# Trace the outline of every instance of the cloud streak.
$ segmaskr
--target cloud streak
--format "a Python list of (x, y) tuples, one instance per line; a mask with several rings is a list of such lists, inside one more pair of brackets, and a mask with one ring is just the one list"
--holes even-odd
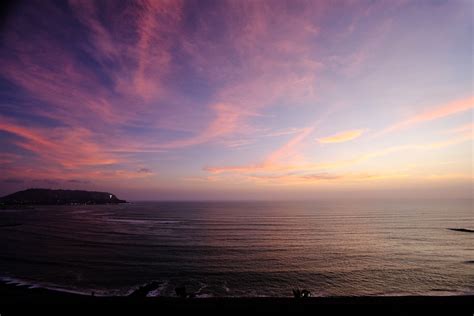
[(419, 113), (393, 124), (383, 130), (380, 134), (381, 135), (410, 128), (419, 124), (435, 120), (461, 113), (470, 110), (474, 108), (474, 97), (469, 97), (467, 98), (453, 101)]
[(351, 130), (338, 133), (334, 135), (329, 136), (320, 138), (317, 139), (318, 142), (322, 144), (335, 143), (340, 143), (350, 141), (355, 139), (361, 136), (366, 130), (367, 129), (359, 129), (355, 130)]
[[(278, 179), (289, 172), (294, 173), (300, 173), (323, 172), (334, 169), (347, 168), (363, 162), (387, 156), (396, 153), (410, 151), (426, 151), (440, 149), (447, 147), (464, 143), (473, 139), (473, 135), (461, 135), (461, 136), (446, 140), (433, 142), (422, 144), (411, 144), (387, 147), (382, 149), (364, 153), (347, 159), (316, 163), (291, 164), (279, 163), (260, 163), (243, 166), (217, 167), (209, 167), (204, 169), (213, 174), (227, 174), (250, 175), (254, 178), (267, 178)], [(273, 174), (273, 176), (268, 176), (268, 174)]]
[(73, 130), (60, 128), (52, 129), (38, 129), (26, 128), (12, 122), (0, 120), (0, 130), (16, 135), (21, 139), (13, 142), (19, 147), (25, 149), (38, 155), (43, 158), (48, 162), (53, 162), (68, 168), (75, 168), (80, 166), (95, 165), (93, 166), (106, 165), (117, 163), (118, 159), (106, 155), (101, 151), (100, 146), (90, 141), (91, 133), (85, 129), (77, 129)]

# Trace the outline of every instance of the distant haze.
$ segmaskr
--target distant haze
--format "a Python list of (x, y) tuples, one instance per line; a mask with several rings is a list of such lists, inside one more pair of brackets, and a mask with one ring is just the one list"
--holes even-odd
[(29, 1), (11, 5), (0, 26), (0, 196), (28, 188), (58, 188), (106, 191), (128, 200), (223, 200), (387, 198), (470, 198), (473, 193), (473, 23), (473, 1), (283, 1), (104, 1)]

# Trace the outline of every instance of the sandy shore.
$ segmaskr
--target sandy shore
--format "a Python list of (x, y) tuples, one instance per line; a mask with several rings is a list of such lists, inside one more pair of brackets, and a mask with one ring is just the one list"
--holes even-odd
[(133, 315), (147, 314), (151, 311), (158, 311), (209, 312), (215, 310), (234, 312), (245, 312), (249, 311), (271, 313), (282, 311), (295, 312), (318, 312), (322, 311), (348, 314), (359, 313), (374, 313), (386, 315), (398, 315), (417, 314), (422, 310), (423, 314), (468, 315), (472, 316), (474, 311), (474, 296), (436, 296), (432, 297), (422, 296), (368, 297), (318, 297), (297, 299), (291, 298), (204, 298), (194, 299), (142, 297), (138, 295), (126, 297), (101, 297), (81, 295), (38, 288), (31, 289), (27, 287), (10, 284), (0, 284), (0, 312), (2, 316), (26, 314), (32, 307), (35, 313), (58, 314), (81, 314), (95, 312), (103, 310), (109, 313)]

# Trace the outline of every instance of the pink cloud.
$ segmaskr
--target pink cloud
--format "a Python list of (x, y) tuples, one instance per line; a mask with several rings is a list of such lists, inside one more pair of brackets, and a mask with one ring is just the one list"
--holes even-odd
[(474, 123), (467, 123), (469, 124), (464, 124), (454, 128), (448, 129), (443, 131), (443, 133), (454, 134), (464, 134), (469, 135), (473, 133), (474, 129)]
[(60, 165), (65, 168), (73, 168), (84, 165), (107, 165), (119, 162), (116, 158), (110, 157), (102, 152), (100, 146), (90, 141), (92, 135), (88, 130), (79, 128), (75, 129), (55, 128), (53, 129), (27, 128), (17, 124), (0, 119), (0, 130), (19, 136), (21, 139), (13, 142), (18, 146), (29, 151), (33, 152), (42, 157), (45, 161), (49, 163), (53, 162)]
[(295, 155), (297, 147), (314, 131), (315, 127), (310, 127), (302, 130), (299, 134), (294, 137), (288, 142), (278, 149), (270, 154), (265, 160), (264, 164), (268, 165), (276, 163)]
[(341, 132), (330, 136), (319, 138), (317, 142), (325, 144), (328, 143), (338, 143), (350, 141), (355, 139), (361, 136), (366, 130), (367, 129), (356, 129), (358, 130), (353, 130)]
[(436, 107), (414, 115), (401, 121), (395, 123), (383, 130), (380, 134), (384, 134), (405, 129), (422, 123), (442, 118), (453, 115), (470, 110), (474, 107), (474, 97), (469, 97), (467, 98), (453, 101), (447, 104), (444, 104)]
[(241, 128), (244, 124), (243, 122), (247, 117), (257, 115), (244, 109), (240, 109), (235, 106), (223, 103), (219, 103), (211, 106), (215, 116), (206, 128), (192, 137), (155, 145), (154, 148), (163, 149), (168, 149), (188, 147), (209, 142), (226, 136), (235, 132)]
[(284, 165), (283, 161), (287, 161), (292, 159), (298, 155), (298, 148), (305, 139), (314, 131), (315, 127), (309, 127), (303, 129), (296, 135), (283, 145), (271, 153), (261, 162), (250, 165), (242, 166), (218, 167), (207, 167), (205, 170), (212, 173), (245, 173), (266, 170), (275, 170), (279, 169), (281, 165)]
[[(112, 14), (114, 7), (108, 4), (99, 6), (92, 2), (70, 1), (70, 6), (79, 22), (85, 26), (92, 41), (82, 46), (98, 63), (102, 73), (112, 80), (113, 87), (105, 86), (95, 72), (81, 64), (75, 54), (41, 29), (30, 43), (26, 43), (12, 30), (6, 36), (8, 45), (18, 51), (17, 55), (3, 59), (1, 64), (6, 77), (36, 97), (53, 106), (33, 109), (35, 114), (53, 119), (72, 127), (83, 126), (96, 133), (116, 133), (119, 126), (142, 120), (155, 128), (181, 128), (194, 134), (190, 137), (160, 142), (150, 139), (144, 140), (142, 144), (132, 147), (131, 151), (181, 148), (221, 140), (225, 136), (227, 142), (234, 142), (244, 134), (249, 135), (254, 129), (247, 124), (247, 119), (254, 116), (277, 100), (283, 98), (295, 102), (310, 101), (316, 98), (315, 86), (316, 72), (321, 65), (310, 56), (310, 39), (317, 35), (318, 26), (309, 18), (322, 13), (322, 5), (312, 4), (304, 14), (305, 18), (290, 14), (281, 8), (272, 15), (264, 14), (271, 8), (263, 3), (242, 4), (228, 3), (232, 10), (222, 10), (230, 33), (229, 38), (220, 38), (211, 46), (206, 39), (208, 24), (198, 25), (199, 31), (190, 37), (182, 37), (180, 24), (182, 17), (182, 3), (178, 1), (145, 1), (120, 12)], [(197, 70), (202, 69), (204, 77), (210, 80), (221, 80), (221, 88), (215, 91), (212, 103), (202, 102), (178, 107), (174, 113), (168, 114), (162, 104), (168, 100), (180, 100), (180, 96), (166, 86), (165, 77), (177, 66), (171, 64), (171, 49), (174, 44), (189, 53), (190, 65)], [(197, 113), (201, 113), (203, 109), (214, 114), (206, 116), (208, 122), (191, 122)], [(244, 67), (233, 62), (225, 52), (231, 50), (238, 52), (238, 58), (245, 61)], [(279, 26), (281, 33), (272, 29), (274, 18), (293, 22)], [(123, 28), (136, 29), (136, 36), (130, 38), (122, 37)], [(29, 51), (48, 51), (47, 55), (33, 54)], [(236, 15), (246, 16), (242, 21), (230, 17)], [(292, 59), (287, 57), (297, 53), (302, 58)], [(57, 9), (48, 7), (53, 13)], [(127, 135), (114, 135), (123, 138)]]
[[(463, 143), (473, 139), (473, 135), (462, 135), (446, 140), (420, 144), (411, 144), (387, 147), (379, 150), (370, 151), (350, 158), (326, 162), (312, 163), (291, 161), (289, 162), (276, 161), (279, 159), (272, 159), (259, 163), (240, 166), (214, 167), (208, 167), (203, 170), (218, 175), (234, 174), (244, 176), (248, 176), (255, 179), (290, 179), (298, 178), (302, 175), (288, 174), (289, 172), (294, 173), (322, 172), (331, 169), (335, 169), (349, 167), (362, 162), (386, 156), (395, 153), (416, 150), (421, 151), (441, 149), (447, 147)], [(291, 140), (274, 153), (270, 154), (269, 157), (281, 158), (280, 152), (286, 153), (292, 144), (301, 142), (302, 135), (300, 134)]]

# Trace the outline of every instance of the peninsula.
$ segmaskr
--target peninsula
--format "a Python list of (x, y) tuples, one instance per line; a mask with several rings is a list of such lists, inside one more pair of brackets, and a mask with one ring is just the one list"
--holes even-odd
[(79, 190), (64, 190), (42, 189), (36, 188), (17, 192), (0, 198), (0, 206), (19, 205), (61, 205), (84, 204), (109, 204), (126, 203), (126, 201), (119, 199), (113, 194), (106, 192), (83, 191)]

